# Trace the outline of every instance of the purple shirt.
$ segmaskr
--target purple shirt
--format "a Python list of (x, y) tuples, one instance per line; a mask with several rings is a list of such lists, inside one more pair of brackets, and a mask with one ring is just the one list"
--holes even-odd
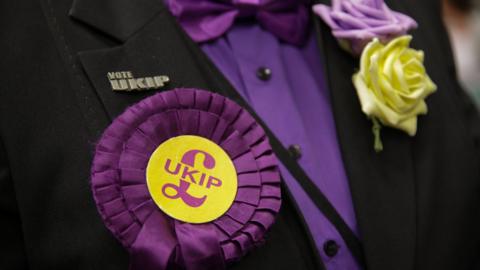
[[(329, 200), (352, 230), (358, 235), (358, 231), (348, 183), (339, 149), (333, 116), (331, 110), (329, 93), (324, 78), (319, 51), (314, 34), (310, 33), (306, 46), (298, 47), (279, 41), (277, 37), (261, 28), (258, 24), (243, 22), (234, 25), (226, 34), (212, 42), (200, 43), (201, 47), (219, 69), (247, 101), (287, 148), (293, 145), (299, 146), (301, 154), (298, 162)], [(328, 270), (361, 269), (336, 229), (319, 210), (284, 166), (280, 165), (282, 176), (301, 209), (314, 239), (323, 262)], [(335, 241), (339, 247), (338, 253), (330, 258), (324, 251), (324, 244), (330, 240)], [(264, 73), (262, 77), (262, 68), (268, 68), (271, 72), (271, 77)]]

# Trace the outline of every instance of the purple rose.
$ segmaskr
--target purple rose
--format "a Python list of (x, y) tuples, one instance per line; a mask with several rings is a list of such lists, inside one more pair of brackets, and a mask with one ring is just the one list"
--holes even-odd
[(393, 11), (385, 4), (383, 0), (333, 0), (331, 7), (321, 4), (314, 5), (313, 10), (319, 16), (331, 27), (333, 35), (339, 40), (341, 46), (356, 55), (360, 55), (365, 47), (372, 39), (377, 38), (384, 43), (388, 42), (394, 38), (406, 34), (409, 30), (417, 27), (416, 21), (407, 15)]

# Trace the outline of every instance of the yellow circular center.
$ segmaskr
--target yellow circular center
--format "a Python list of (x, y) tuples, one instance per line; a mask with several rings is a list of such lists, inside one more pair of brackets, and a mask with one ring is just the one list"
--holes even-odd
[(198, 136), (182, 135), (170, 139), (161, 144), (152, 154), (147, 165), (146, 176), (149, 191), (154, 201), (161, 210), (171, 217), (181, 221), (198, 224), (212, 221), (223, 215), (231, 206), (235, 198), (237, 190), (237, 175), (232, 161), (228, 155), (220, 146), (209, 140)]

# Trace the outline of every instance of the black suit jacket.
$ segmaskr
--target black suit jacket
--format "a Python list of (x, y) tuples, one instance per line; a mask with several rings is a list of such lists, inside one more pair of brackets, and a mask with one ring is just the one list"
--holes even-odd
[[(195, 87), (217, 92), (232, 99), (250, 110), (235, 90), (195, 44), (184, 33), (159, 0), (19, 0), (0, 2), (0, 240), (0, 269), (128, 269), (128, 254), (106, 229), (96, 209), (89, 187), (89, 174), (94, 146), (100, 135), (110, 122), (128, 106), (156, 92), (113, 93), (106, 77), (107, 72), (129, 70), (140, 76), (168, 75), (172, 82), (163, 90), (179, 87)], [(461, 90), (457, 81), (450, 48), (441, 20), (438, 1), (392, 0), (390, 6), (413, 17), (419, 22), (420, 28), (414, 32), (414, 47), (425, 51), (427, 69), (439, 91), (428, 99), (429, 115), (420, 117), (418, 134), (412, 138), (399, 131), (386, 128), (382, 131), (385, 150), (378, 154), (373, 151), (371, 125), (362, 112), (350, 77), (358, 66), (358, 61), (340, 49), (328, 28), (316, 16), (312, 20), (315, 26), (328, 80), (341, 149), (351, 188), (356, 213), (361, 233), (361, 241), (356, 239), (321, 193), (312, 186), (308, 178), (272, 133), (268, 131), (275, 152), (342, 234), (351, 250), (366, 269), (376, 270), (443, 269), (480, 269), (480, 122), (477, 112)], [(266, 245), (255, 250), (232, 268), (238, 269), (322, 269), (323, 265), (295, 205), (284, 188), (284, 202), (277, 220), (267, 237)]]

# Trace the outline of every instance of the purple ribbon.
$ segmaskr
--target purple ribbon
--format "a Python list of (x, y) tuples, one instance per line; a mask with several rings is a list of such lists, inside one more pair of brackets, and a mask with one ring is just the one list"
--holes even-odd
[[(238, 260), (253, 248), (264, 241), (264, 235), (273, 223), (281, 205), (280, 188), (280, 176), (276, 166), (277, 162), (262, 128), (255, 121), (249, 113), (233, 102), (221, 96), (207, 91), (192, 89), (178, 89), (160, 93), (145, 99), (129, 108), (112, 123), (105, 131), (97, 145), (92, 168), (92, 190), (97, 206), (106, 226), (129, 251), (131, 256), (130, 270), (176, 269), (198, 270), (205, 269), (224, 269), (228, 263)], [(195, 135), (209, 139), (222, 147), (232, 160), (238, 175), (238, 188), (236, 197), (231, 207), (223, 216), (209, 223), (201, 224), (189, 224), (172, 219), (161, 211), (152, 200), (146, 182), (145, 172), (150, 156), (162, 142), (179, 135)], [(179, 198), (193, 205), (198, 205), (202, 198), (188, 197), (188, 181), (179, 185), (167, 186), (165, 192), (170, 196)], [(189, 164), (193, 162), (195, 155), (204, 155), (203, 164), (206, 168), (214, 166), (214, 160), (199, 151), (192, 151), (183, 156), (182, 163)]]

